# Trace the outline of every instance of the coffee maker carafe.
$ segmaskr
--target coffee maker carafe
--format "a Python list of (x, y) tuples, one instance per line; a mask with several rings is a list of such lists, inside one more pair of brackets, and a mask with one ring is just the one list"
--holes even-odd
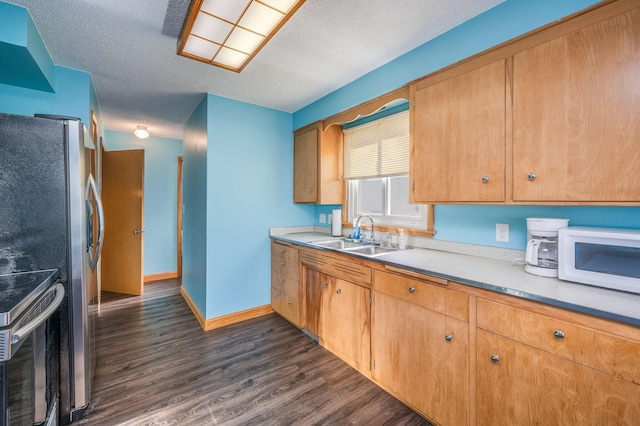
[(527, 244), (525, 258), (526, 264), (525, 271), (532, 274), (547, 277), (558, 277), (558, 232), (560, 229), (568, 226), (569, 219), (553, 218), (527, 218)]

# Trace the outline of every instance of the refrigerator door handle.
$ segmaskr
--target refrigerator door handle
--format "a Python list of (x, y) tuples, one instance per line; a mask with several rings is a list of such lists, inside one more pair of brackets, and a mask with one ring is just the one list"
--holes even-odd
[(96, 202), (98, 218), (98, 239), (96, 248), (94, 252), (89, 251), (89, 265), (92, 271), (94, 271), (97, 265), (102, 249), (104, 238), (104, 214), (102, 202), (93, 176), (90, 174), (88, 178), (87, 187), (87, 200), (89, 191), (90, 189)]

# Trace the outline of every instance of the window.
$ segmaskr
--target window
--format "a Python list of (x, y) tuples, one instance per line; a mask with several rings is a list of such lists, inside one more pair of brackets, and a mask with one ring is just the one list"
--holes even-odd
[(345, 177), (348, 181), (348, 210), (349, 218), (357, 217), (362, 214), (367, 214), (373, 217), (376, 225), (427, 230), (428, 205), (409, 204), (409, 111), (406, 110), (368, 123), (353, 127), (344, 130), (345, 154)]

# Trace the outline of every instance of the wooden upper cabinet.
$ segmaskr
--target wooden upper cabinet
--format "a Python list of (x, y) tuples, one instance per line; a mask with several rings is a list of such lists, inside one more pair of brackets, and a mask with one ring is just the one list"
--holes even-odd
[(411, 125), (412, 134), (410, 168), (413, 202), (497, 202), (505, 200), (505, 117), (506, 61), (502, 59), (442, 80), (440, 75), (413, 83), (410, 89), (412, 106)]
[(513, 103), (513, 201), (606, 202), (640, 202), (640, 38), (640, 8), (636, 8), (600, 21), (514, 54)]
[(341, 126), (333, 125), (326, 130), (322, 129), (322, 122), (317, 122), (294, 131), (294, 203), (342, 204), (342, 155), (343, 139)]

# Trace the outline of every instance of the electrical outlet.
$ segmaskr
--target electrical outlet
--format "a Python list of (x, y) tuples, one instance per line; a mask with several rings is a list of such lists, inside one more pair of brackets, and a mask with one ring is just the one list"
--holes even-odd
[(496, 241), (499, 242), (509, 242), (509, 224), (503, 224), (497, 223), (496, 226)]
[(319, 223), (323, 224), (326, 223), (327, 219), (326, 218), (326, 214), (322, 213), (320, 213), (319, 216)]

